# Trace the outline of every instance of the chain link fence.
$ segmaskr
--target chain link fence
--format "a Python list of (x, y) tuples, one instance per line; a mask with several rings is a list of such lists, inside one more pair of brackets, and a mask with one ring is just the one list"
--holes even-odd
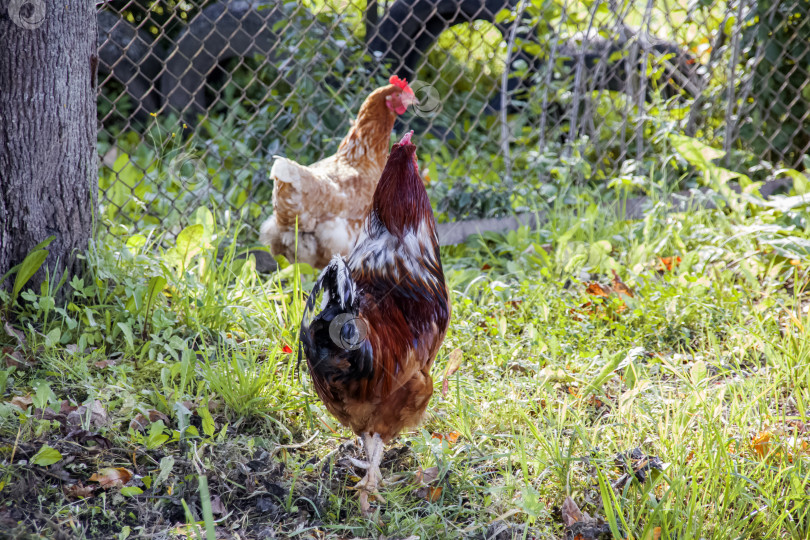
[(810, 151), (810, 132), (806, 124), (810, 99), (810, 3), (803, 0), (649, 0), (641, 1), (599, 0), (312, 0), (307, 2), (111, 0), (99, 5), (99, 128), (101, 215), (108, 231), (124, 233), (156, 226), (174, 232), (195, 219), (195, 209), (205, 205), (223, 219), (240, 219), (254, 227), (272, 212), (272, 184), (267, 175), (275, 154), (307, 164), (334, 153), (364, 98), (393, 74), (408, 78), (422, 104), (399, 118), (395, 130), (415, 129), (431, 193), (443, 220), (496, 216), (534, 209), (564, 192), (565, 185), (575, 182), (643, 190), (651, 177), (686, 186), (690, 180), (671, 144), (674, 133), (717, 150), (724, 166), (761, 180), (783, 167), (804, 171)]

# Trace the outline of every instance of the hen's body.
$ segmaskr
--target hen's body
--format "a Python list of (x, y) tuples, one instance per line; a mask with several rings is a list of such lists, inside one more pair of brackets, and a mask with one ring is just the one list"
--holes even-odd
[(273, 201), (274, 213), (262, 224), (259, 241), (269, 246), (273, 254), (281, 254), (291, 261), (296, 257), (296, 216), (298, 220), (297, 260), (319, 268), (325, 266), (334, 254), (347, 254), (362, 225), (364, 216), (382, 172), (388, 152), (388, 146), (400, 101), (408, 105), (407, 93), (399, 86), (393, 84), (376, 90), (365, 100), (352, 127), (335, 154), (306, 167), (288, 159), (277, 156), (269, 175), (274, 180)]
[[(336, 255), (322, 273), (307, 303), (300, 338), (316, 391), (330, 413), (364, 439), (369, 461), (369, 473), (359, 486), (363, 491), (363, 510), (369, 510), (366, 499), (369, 493), (376, 493), (382, 447), (404, 428), (418, 424), (432, 395), (433, 385), (430, 371), (449, 325), (450, 307), (440, 257), (433, 214), (416, 166), (414, 150), (409, 134), (399, 145), (395, 145), (374, 195), (373, 202), (357, 242), (347, 261)], [(313, 316), (321, 290), (323, 294), (319, 312)]]

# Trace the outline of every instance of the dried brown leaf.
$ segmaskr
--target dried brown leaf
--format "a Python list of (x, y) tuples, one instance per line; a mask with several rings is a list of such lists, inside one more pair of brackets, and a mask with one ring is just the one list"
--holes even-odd
[(80, 483), (63, 486), (63, 492), (68, 498), (75, 499), (88, 498), (93, 496), (94, 492), (98, 486), (85, 486)]
[(129, 428), (135, 431), (144, 431), (151, 423), (147, 417), (143, 413), (139, 413), (130, 421)]
[(104, 369), (108, 367), (114, 366), (116, 365), (116, 361), (112, 359), (106, 359), (94, 363), (93, 365), (97, 368), (100, 369)]
[(5, 363), (6, 367), (14, 367), (20, 369), (31, 366), (23, 357), (20, 351), (15, 350), (10, 347), (4, 347), (0, 352), (2, 352), (5, 359)]
[(634, 293), (630, 287), (623, 283), (615, 270), (612, 270), (613, 276), (612, 287), (613, 291), (619, 294), (625, 294), (633, 299)]
[(587, 285), (585, 292), (590, 295), (603, 297), (607, 297), (610, 295), (611, 289), (608, 287), (603, 286), (597, 282), (592, 282)]
[(577, 522), (582, 521), (583, 517), (582, 513), (577, 505), (569, 495), (564, 501), (561, 510), (563, 523), (567, 528)]
[(435, 466), (424, 469), (419, 468), (416, 473), (415, 480), (418, 484), (425, 485), (429, 484), (437, 479), (439, 475), (439, 468)]
[(770, 442), (772, 437), (772, 433), (768, 431), (762, 431), (755, 436), (752, 441), (751, 445), (754, 450), (758, 456), (762, 459), (766, 457), (770, 450)]
[(15, 339), (20, 347), (26, 345), (26, 340), (23, 332), (17, 330), (11, 326), (8, 322), (4, 322), (4, 329), (7, 335)]
[(676, 256), (677, 257), (659, 257), (656, 265), (655, 270), (662, 273), (669, 271), (671, 271), (681, 263), (682, 259)]
[(445, 377), (452, 376), (460, 367), (462, 363), (463, 359), (463, 354), (460, 348), (455, 348), (449, 355), (447, 366), (445, 372)]
[(33, 398), (29, 395), (27, 396), (15, 396), (10, 402), (11, 404), (16, 406), (25, 411), (33, 404)]
[(74, 410), (67, 414), (67, 424), (74, 426), (82, 426), (89, 413), (89, 420), (90, 426), (98, 427), (102, 427), (106, 425), (108, 421), (107, 411), (99, 400), (95, 400), (90, 406), (84, 405), (79, 406)]
[(113, 468), (111, 467), (102, 469), (95, 473), (90, 477), (90, 481), (98, 482), (102, 488), (118, 487), (126, 485), (131, 480), (133, 473), (129, 470), (125, 468)]
[(226, 509), (219, 495), (214, 495), (211, 499), (211, 508), (213, 514), (221, 515), (226, 513)]

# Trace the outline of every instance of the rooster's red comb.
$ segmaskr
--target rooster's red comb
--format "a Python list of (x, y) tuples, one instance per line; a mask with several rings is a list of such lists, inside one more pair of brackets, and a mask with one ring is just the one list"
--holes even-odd
[(402, 146), (408, 144), (413, 144), (411, 141), (411, 137), (412, 137), (414, 133), (413, 129), (405, 134), (398, 144), (400, 146)]
[(389, 80), (390, 84), (397, 86), (406, 92), (413, 94), (413, 91), (408, 84), (407, 80), (403, 78), (403, 80), (396, 75), (392, 75)]

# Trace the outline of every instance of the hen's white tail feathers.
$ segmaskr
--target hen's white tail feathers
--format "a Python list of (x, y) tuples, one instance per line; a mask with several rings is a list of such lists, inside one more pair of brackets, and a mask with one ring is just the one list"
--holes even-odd
[(301, 183), (305, 179), (310, 179), (314, 180), (313, 172), (308, 167), (286, 158), (280, 157), (276, 157), (270, 172), (270, 177), (276, 181), (280, 181), (286, 183), (291, 184), (293, 188), (297, 190), (302, 188)]

